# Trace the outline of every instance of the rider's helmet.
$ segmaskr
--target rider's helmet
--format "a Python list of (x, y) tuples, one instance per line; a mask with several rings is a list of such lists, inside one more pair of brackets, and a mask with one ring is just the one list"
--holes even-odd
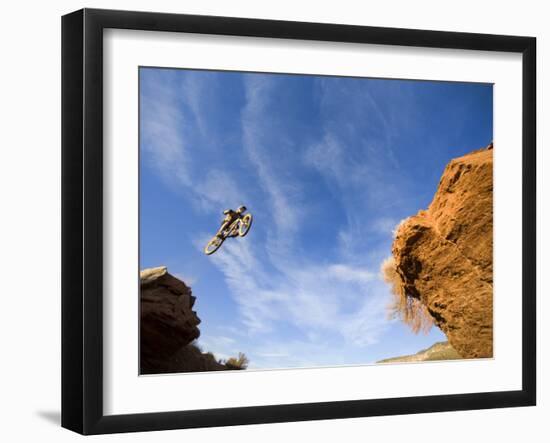
[(237, 210), (236, 212), (240, 214), (241, 214), (246, 211), (246, 207), (244, 206), (240, 206)]

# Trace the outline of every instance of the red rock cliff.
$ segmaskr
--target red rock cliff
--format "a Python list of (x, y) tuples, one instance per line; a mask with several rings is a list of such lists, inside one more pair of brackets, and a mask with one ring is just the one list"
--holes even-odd
[(487, 147), (453, 160), (446, 167), (432, 202), (427, 210), (423, 210), (401, 223), (397, 230), (392, 249), (396, 270), (400, 278), (401, 289), (407, 296), (419, 299), (427, 308), (435, 323), (447, 336), (453, 348), (464, 358), (491, 357), (493, 352), (493, 144)]

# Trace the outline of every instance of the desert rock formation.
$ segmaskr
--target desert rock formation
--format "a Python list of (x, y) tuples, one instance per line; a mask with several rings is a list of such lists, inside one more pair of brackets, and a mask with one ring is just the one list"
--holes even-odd
[(493, 353), (493, 144), (453, 160), (446, 167), (432, 202), (427, 210), (422, 210), (399, 225), (392, 248), (392, 252), (403, 293), (419, 300), (426, 306), (435, 323), (446, 335), (453, 348), (464, 358), (492, 357)]
[(203, 354), (192, 342), (199, 337), (200, 333), (198, 327), (200, 320), (192, 309), (195, 302), (191, 289), (182, 281), (168, 273), (166, 267), (158, 267), (140, 271), (140, 370), (142, 374), (177, 372), (219, 370), (227, 368), (223, 365), (217, 362), (211, 353)]

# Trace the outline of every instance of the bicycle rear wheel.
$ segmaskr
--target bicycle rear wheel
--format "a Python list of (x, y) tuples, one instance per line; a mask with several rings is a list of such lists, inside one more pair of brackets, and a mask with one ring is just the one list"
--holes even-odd
[(214, 236), (207, 244), (204, 249), (204, 253), (207, 255), (210, 255), (217, 251), (222, 244), (224, 240), (218, 236)]

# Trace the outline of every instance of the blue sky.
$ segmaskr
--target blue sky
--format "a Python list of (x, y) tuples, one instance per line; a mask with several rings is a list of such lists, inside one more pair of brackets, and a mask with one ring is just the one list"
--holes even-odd
[[(426, 335), (415, 335), (401, 322), (387, 318), (386, 307), (391, 300), (389, 288), (380, 275), (380, 264), (391, 254), (392, 230), (403, 219), (429, 206), (444, 167), (452, 159), (492, 142), (492, 85), (480, 84), (141, 68), (140, 74), (140, 268), (163, 266), (190, 285), (197, 299), (195, 309), (202, 321), (200, 345), (221, 359), (243, 352), (250, 358), (250, 368), (275, 368), (366, 364), (385, 358), (416, 352), (446, 337), (435, 327)], [(201, 250), (218, 228), (224, 208), (246, 205), (255, 218), (249, 236), (227, 240), (219, 251), (208, 257)]]

